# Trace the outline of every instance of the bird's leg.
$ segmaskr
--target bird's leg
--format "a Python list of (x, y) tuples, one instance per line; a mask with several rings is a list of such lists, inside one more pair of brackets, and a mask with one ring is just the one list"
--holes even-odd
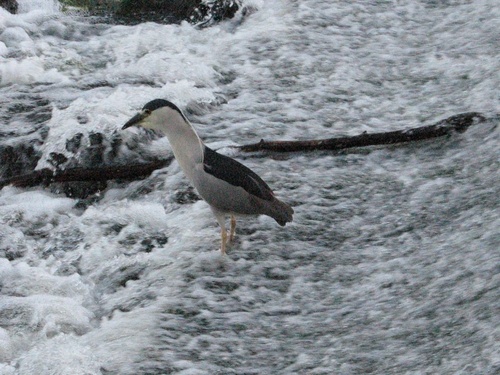
[(227, 236), (226, 228), (225, 227), (221, 227), (221, 254), (224, 255), (226, 254), (226, 250)]
[(230, 242), (233, 241), (235, 233), (236, 223), (236, 219), (234, 215), (231, 215), (230, 235), (229, 240)]
[(222, 255), (225, 255), (226, 253), (227, 236), (226, 225), (225, 221), (226, 218), (224, 213), (217, 210), (213, 207), (211, 205), (211, 208), (220, 226), (221, 230), (221, 251)]

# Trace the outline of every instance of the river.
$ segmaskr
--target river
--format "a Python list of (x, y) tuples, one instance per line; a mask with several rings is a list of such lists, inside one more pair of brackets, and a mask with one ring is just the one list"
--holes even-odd
[[(140, 182), (111, 182), (90, 201), (67, 196), (54, 187), (16, 188), (8, 185), (0, 191), (0, 374), (185, 374), (498, 374), (500, 370), (500, 119), (500, 8), (495, 0), (457, 1), (412, 0), (394, 1), (248, 0), (251, 13), (201, 30), (189, 24), (171, 25), (144, 23), (133, 26), (107, 24), (95, 18), (63, 12), (55, 1), (20, 1), (20, 14), (12, 15), (0, 8), (0, 144), (18, 144), (38, 139), (36, 149), (41, 155), (36, 168), (50, 167), (53, 152), (78, 162), (83, 154), (66, 146), (80, 132), (83, 151), (94, 133), (122, 139), (115, 163), (172, 155), (167, 140), (136, 130), (120, 131), (122, 125), (149, 100), (165, 97), (183, 109), (208, 145), (238, 159), (262, 176), (280, 198), (295, 208), (294, 222), (283, 229), (268, 217), (238, 219), (237, 237), (224, 258), (219, 253), (219, 226), (205, 202), (196, 199), (176, 161)], [(489, 120), (451, 137), (404, 145), (337, 152), (253, 155), (238, 154), (227, 146), (266, 140), (315, 139), (414, 128), (468, 111), (479, 111)]]

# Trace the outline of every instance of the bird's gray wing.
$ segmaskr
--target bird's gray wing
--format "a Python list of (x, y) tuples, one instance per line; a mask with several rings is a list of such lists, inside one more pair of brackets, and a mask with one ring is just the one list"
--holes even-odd
[(274, 198), (274, 194), (268, 185), (255, 173), (247, 167), (235, 160), (224, 155), (220, 154), (206, 146), (205, 145), (204, 154), (204, 171), (219, 179), (223, 180), (232, 185), (241, 187), (250, 194), (265, 200), (271, 200)]

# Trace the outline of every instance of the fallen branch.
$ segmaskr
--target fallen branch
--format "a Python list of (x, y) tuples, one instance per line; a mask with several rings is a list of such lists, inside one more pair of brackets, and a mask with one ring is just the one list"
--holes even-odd
[[(338, 150), (356, 147), (363, 147), (379, 145), (386, 145), (424, 140), (449, 135), (455, 132), (463, 132), (472, 125), (487, 120), (481, 113), (471, 112), (452, 116), (433, 125), (406, 130), (370, 134), (364, 133), (358, 136), (302, 141), (273, 141), (269, 142), (262, 140), (260, 142), (236, 147), (245, 152), (263, 151), (288, 152), (323, 150)], [(87, 181), (105, 181), (115, 179), (139, 179), (149, 175), (155, 170), (168, 165), (172, 159), (166, 160), (156, 160), (146, 164), (108, 166), (92, 168), (70, 168), (54, 171), (47, 169), (38, 170), (28, 174), (7, 179), (0, 182), (0, 188), (10, 184), (20, 187), (25, 187), (58, 182)]]
[(58, 170), (54, 171), (50, 169), (46, 168), (34, 171), (28, 174), (12, 177), (6, 180), (0, 181), (0, 188), (7, 185), (11, 184), (18, 187), (25, 187), (39, 185), (46, 185), (58, 182), (87, 181), (105, 181), (115, 179), (137, 179), (148, 176), (155, 170), (163, 167), (169, 164), (172, 160), (170, 157), (169, 159), (158, 160), (148, 163), (129, 165), (125, 165), (109, 166), (93, 168), (69, 168), (62, 170)]
[(236, 147), (245, 152), (263, 151), (288, 152), (326, 150), (338, 150), (351, 148), (393, 144), (416, 141), (434, 138), (452, 134), (454, 131), (459, 132), (464, 132), (469, 127), (477, 122), (482, 122), (487, 119), (480, 114), (475, 112), (471, 112), (453, 116), (432, 125), (412, 129), (370, 134), (366, 133), (356, 136), (324, 139), (318, 140), (294, 141), (266, 141), (262, 140), (257, 143), (240, 146)]

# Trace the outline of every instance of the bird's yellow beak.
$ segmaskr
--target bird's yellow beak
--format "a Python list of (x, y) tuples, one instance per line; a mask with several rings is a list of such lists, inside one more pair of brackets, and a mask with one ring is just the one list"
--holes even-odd
[(122, 130), (130, 127), (136, 125), (140, 125), (140, 124), (147, 116), (148, 115), (144, 112), (139, 112), (128, 121), (122, 128)]

